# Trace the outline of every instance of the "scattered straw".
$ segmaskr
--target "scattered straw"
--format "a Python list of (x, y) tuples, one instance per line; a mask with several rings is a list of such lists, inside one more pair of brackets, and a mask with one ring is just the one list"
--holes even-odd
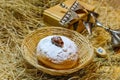
[[(98, 47), (101, 46), (108, 50), (107, 51), (109, 56), (106, 58), (101, 58), (96, 56), (93, 62), (86, 67), (79, 71), (75, 73), (71, 74), (67, 76), (57, 76), (57, 77), (49, 75), (37, 70), (37, 69), (27, 63), (26, 63), (21, 54), (21, 45), (22, 41), (27, 34), (32, 32), (32, 31), (37, 29), (48, 25), (44, 24), (42, 14), (44, 10), (61, 2), (65, 0), (0, 0), (0, 80), (119, 80), (120, 78), (120, 57), (119, 52), (113, 55), (113, 51), (107, 48), (108, 47), (109, 47), (107, 43), (109, 43), (110, 37), (108, 33), (105, 30), (98, 27), (93, 28), (93, 35), (88, 37), (87, 32), (82, 35), (85, 35), (90, 40), (94, 47)], [(95, 5), (96, 6), (96, 10), (94, 10), (100, 14), (99, 20), (106, 25), (109, 25), (112, 29), (116, 29), (120, 28), (120, 11), (118, 5), (113, 5), (111, 1), (107, 0), (81, 0), (89, 4)], [(118, 0), (113, 0), (116, 1)]]

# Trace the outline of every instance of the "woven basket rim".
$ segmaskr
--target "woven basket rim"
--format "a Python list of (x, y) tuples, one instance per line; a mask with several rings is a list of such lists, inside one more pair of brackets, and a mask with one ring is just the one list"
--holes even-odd
[[(42, 70), (44, 72), (43, 70), (47, 70), (48, 72), (47, 73), (52, 75), (64, 75), (64, 74), (69, 74), (78, 71), (79, 69), (83, 68), (85, 65), (80, 65), (80, 67), (72, 68), (72, 69), (67, 69), (67, 70), (56, 70), (56, 69), (48, 68), (41, 65), (36, 65), (29, 61), (26, 57), (26, 56), (24, 55), (25, 51), (24, 51), (24, 47), (25, 45), (24, 44), (25, 44), (25, 42), (28, 37), (31, 37), (33, 34), (36, 34), (39, 31), (43, 29), (63, 29), (63, 30), (67, 30), (68, 32), (71, 32), (74, 33), (80, 36), (81, 38), (86, 39), (86, 42), (88, 42), (89, 46), (91, 47), (91, 50), (92, 52), (91, 52), (92, 53), (89, 57), (88, 61), (86, 61), (86, 65), (90, 63), (94, 56), (94, 51), (93, 48), (91, 44), (89, 44), (89, 41), (79, 33), (75, 31), (69, 29), (63, 28), (62, 27), (43, 27), (38, 29), (38, 30), (36, 30), (29, 34), (27, 35), (26, 35), (26, 38), (23, 40), (21, 48), (22, 47), (22, 50), (23, 52), (22, 52), (23, 57), (26, 61), (35, 67), (36, 67), (37, 69)], [(52, 74), (52, 72), (58, 72), (56, 74)], [(52, 72), (49, 72), (49, 71), (52, 71)], [(42, 70), (42, 69), (44, 69)], [(46, 72), (46, 71), (45, 71)]]

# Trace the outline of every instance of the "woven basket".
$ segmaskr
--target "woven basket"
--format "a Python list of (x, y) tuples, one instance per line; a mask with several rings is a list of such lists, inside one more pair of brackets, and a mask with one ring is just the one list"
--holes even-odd
[[(91, 45), (86, 38), (85, 38), (80, 34), (77, 32), (67, 29), (60, 27), (45, 27), (41, 28), (30, 34), (23, 40), (22, 47), (23, 52), (22, 53), (23, 57), (32, 65), (38, 69), (46, 73), (53, 75), (61, 75), (70, 74), (79, 70), (84, 67), (92, 61), (94, 53), (93, 49)], [(79, 51), (79, 58), (78, 65), (75, 67), (71, 69), (63, 70), (57, 70), (49, 68), (44, 66), (40, 63), (38, 63), (36, 56), (36, 47), (38, 43), (40, 40), (41, 39), (47, 36), (51, 36), (49, 35), (61, 35), (65, 36), (69, 38), (76, 43)]]

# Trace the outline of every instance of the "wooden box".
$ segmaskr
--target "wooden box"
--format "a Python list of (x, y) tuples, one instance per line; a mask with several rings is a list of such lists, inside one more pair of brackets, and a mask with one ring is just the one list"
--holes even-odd
[[(52, 26), (56, 26), (65, 27), (71, 29), (73, 29), (79, 32), (83, 31), (84, 27), (83, 23), (82, 23), (81, 19), (86, 19), (87, 15), (86, 13), (79, 13), (78, 15), (80, 19), (79, 20), (79, 24), (78, 22), (79, 26), (78, 25), (77, 29), (74, 29), (73, 25), (74, 25), (75, 22), (76, 22), (78, 21), (74, 21), (70, 22), (72, 23), (66, 26), (61, 25), (60, 22), (60, 21), (65, 14), (68, 10), (64, 8), (61, 7), (59, 3), (58, 5), (57, 5), (45, 10), (43, 14), (44, 20), (44, 22)], [(94, 7), (83, 2), (78, 0), (78, 1), (80, 4), (81, 5), (88, 10), (93, 11), (94, 9)], [(63, 3), (68, 7), (71, 7), (72, 5), (76, 0), (68, 0)]]

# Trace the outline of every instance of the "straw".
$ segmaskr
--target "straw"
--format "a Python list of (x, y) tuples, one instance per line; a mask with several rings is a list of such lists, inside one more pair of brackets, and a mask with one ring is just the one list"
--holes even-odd
[[(43, 27), (47, 26), (47, 25), (43, 23), (43, 19), (42, 15), (43, 11), (44, 10), (61, 2), (60, 0), (0, 0), (0, 80), (60, 80), (75, 79), (75, 78), (79, 80), (119, 80), (120, 78), (120, 67), (119, 69), (120, 62), (120, 58), (119, 51), (116, 52), (115, 55), (112, 55), (110, 50), (108, 50), (109, 58), (103, 58), (95, 57), (93, 62), (89, 65), (83, 69), (70, 75), (57, 77), (46, 74), (27, 64), (23, 58), (21, 54), (21, 45), (22, 41), (28, 33), (30, 33), (35, 30), (41, 28), (39, 27)], [(120, 12), (119, 8), (113, 6), (106, 0), (81, 0), (89, 4), (94, 5), (96, 6), (96, 10), (94, 10), (100, 14), (99, 20), (106, 25), (110, 25), (112, 29), (116, 29), (120, 28)], [(97, 27), (93, 28), (93, 35), (88, 37), (87, 32), (82, 35), (86, 36), (95, 47), (101, 46), (105, 48), (105, 49), (108, 47), (106, 43), (107, 43), (110, 38), (108, 34), (102, 29)]]

